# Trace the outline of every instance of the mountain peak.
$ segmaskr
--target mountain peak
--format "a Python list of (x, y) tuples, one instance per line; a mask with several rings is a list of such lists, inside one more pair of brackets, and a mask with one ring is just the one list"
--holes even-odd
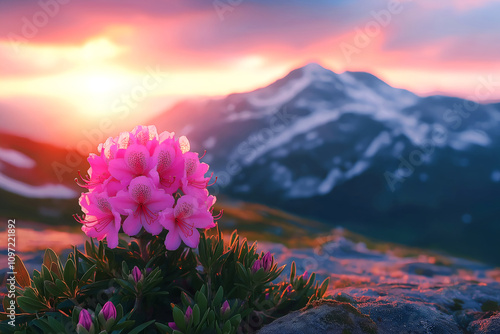
[(311, 62), (313, 63), (309, 63), (300, 68), (301, 69), (304, 71), (311, 72), (322, 72), (326, 71), (329, 72), (333, 72), (330, 70), (325, 68), (319, 64), (317, 63)]

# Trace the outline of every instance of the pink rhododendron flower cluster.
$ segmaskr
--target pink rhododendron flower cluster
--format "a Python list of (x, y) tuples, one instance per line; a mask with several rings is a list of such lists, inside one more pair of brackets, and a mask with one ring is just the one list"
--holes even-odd
[(217, 217), (212, 216), (212, 208), (217, 198), (210, 196), (207, 188), (210, 178), (205, 176), (209, 167), (206, 163), (201, 163), (198, 154), (190, 151), (189, 141), (185, 137), (175, 138), (174, 133), (164, 132), (158, 134), (155, 126), (138, 126), (130, 132), (124, 132), (114, 138), (109, 138), (98, 147), (99, 154), (90, 154), (88, 161), (90, 165), (87, 176), (80, 185), (88, 189), (87, 193), (82, 193), (79, 202), (84, 213), (83, 217), (76, 216), (77, 220), (83, 224), (82, 229), (87, 235), (101, 240), (106, 237), (109, 248), (115, 248), (118, 244), (118, 234), (121, 229), (130, 236), (137, 236), (143, 229), (154, 236), (160, 234), (164, 229), (169, 230), (164, 244), (168, 250), (176, 250), (183, 242), (188, 246), (194, 248), (198, 246), (200, 235), (198, 229), (214, 228)]

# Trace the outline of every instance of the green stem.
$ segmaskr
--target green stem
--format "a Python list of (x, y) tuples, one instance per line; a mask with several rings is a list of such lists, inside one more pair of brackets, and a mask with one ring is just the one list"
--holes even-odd
[(145, 234), (143, 234), (138, 237), (138, 242), (140, 250), (140, 254), (143, 261), (146, 263), (149, 261), (149, 255), (147, 249), (148, 239)]

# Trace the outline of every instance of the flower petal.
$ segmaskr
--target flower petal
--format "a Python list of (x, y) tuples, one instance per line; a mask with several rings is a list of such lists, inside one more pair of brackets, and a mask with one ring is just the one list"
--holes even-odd
[(175, 225), (174, 220), (175, 222), (174, 209), (172, 208), (168, 208), (163, 211), (160, 214), (159, 220), (160, 224), (170, 231), (176, 228)]
[(108, 199), (115, 210), (122, 214), (128, 214), (127, 208), (129, 210), (135, 211), (137, 207), (137, 202), (136, 202), (131, 198), (129, 193), (128, 192), (128, 191), (123, 190), (118, 192), (116, 197), (112, 197)]
[(174, 196), (168, 195), (170, 194), (165, 194), (163, 190), (157, 190), (152, 193), (152, 196), (150, 200), (151, 201), (148, 201), (147, 205), (150, 210), (155, 213), (174, 206), (175, 201), (173, 197)]
[(183, 196), (178, 200), (176, 205), (174, 209), (175, 215), (176, 218), (182, 219), (190, 216), (195, 213), (196, 210), (198, 206), (198, 202), (195, 197), (189, 196), (190, 195), (187, 195)]
[(140, 231), (142, 227), (142, 226), (139, 215), (137, 218), (134, 214), (130, 214), (125, 220), (123, 224), (123, 230), (126, 234), (130, 236), (134, 236), (138, 234)]
[(158, 235), (163, 230), (163, 226), (160, 223), (158, 218), (148, 223), (143, 224), (143, 226), (147, 232), (148, 232), (153, 235)]
[(173, 228), (175, 229), (170, 230), (167, 235), (165, 241), (165, 246), (167, 250), (174, 250), (178, 249), (181, 243), (181, 238), (179, 234), (179, 229), (177, 228)]
[(109, 229), (106, 238), (108, 245), (109, 248), (116, 248), (118, 244), (118, 233), (117, 231), (113, 229)]
[(192, 229), (192, 234), (190, 235), (186, 235), (183, 233), (179, 233), (180, 236), (186, 245), (192, 248), (196, 248), (198, 246), (200, 237), (199, 231), (195, 228)]

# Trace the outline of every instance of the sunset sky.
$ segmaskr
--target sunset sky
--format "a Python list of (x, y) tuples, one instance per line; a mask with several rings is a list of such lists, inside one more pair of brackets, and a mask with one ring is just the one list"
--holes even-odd
[[(266, 85), (295, 68), (314, 61), (339, 73), (347, 70), (371, 72), (394, 86), (408, 89), (420, 95), (441, 94), (458, 96), (477, 100), (477, 87), (485, 80), (493, 81), (491, 94), (481, 96), (482, 102), (500, 100), (500, 2), (491, 0), (434, 0), (402, 1), (398, 5), (391, 1), (355, 0), (277, 1), (243, 0), (190, 1), (68, 0), (14, 1), (0, 0), (0, 129), (33, 136), (33, 129), (38, 126), (36, 137), (46, 141), (56, 142), (56, 135), (67, 134), (75, 140), (75, 129), (93, 124), (104, 115), (114, 117), (120, 106), (129, 106), (131, 124), (140, 115), (157, 113), (167, 108), (175, 100), (186, 95), (213, 96), (250, 90)], [(48, 119), (55, 132), (48, 127), (38, 127)], [(135, 100), (126, 102), (123, 96), (135, 94)]]

